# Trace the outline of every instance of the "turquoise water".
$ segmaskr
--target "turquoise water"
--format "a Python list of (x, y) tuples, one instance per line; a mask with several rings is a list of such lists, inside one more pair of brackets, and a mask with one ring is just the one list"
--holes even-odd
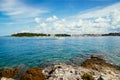
[(16, 66), (22, 64), (24, 64), (28, 66), (40, 66), (46, 63), (55, 62), (69, 62), (69, 59), (73, 58), (81, 54), (96, 54), (103, 55), (105, 58), (118, 65), (120, 65), (120, 37), (68, 37), (60, 39), (59, 38), (47, 37), (10, 37), (0, 37), (0, 68), (7, 67)]

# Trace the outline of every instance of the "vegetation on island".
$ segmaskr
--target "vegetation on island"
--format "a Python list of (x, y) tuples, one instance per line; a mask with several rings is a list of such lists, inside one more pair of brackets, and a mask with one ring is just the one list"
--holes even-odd
[(19, 37), (28, 37), (41, 36), (54, 36), (61, 37), (64, 36), (62, 37), (68, 36), (72, 36), (68, 34), (56, 34), (52, 35), (54, 34), (49, 34), (37, 33), (15, 33), (17, 34), (13, 34), (10, 36)]
[(63, 36), (72, 36), (68, 34), (56, 34), (54, 35), (58, 37)]
[(120, 36), (120, 33), (109, 33), (107, 34), (102, 34), (102, 36)]
[(37, 33), (16, 33), (18, 34), (13, 34), (10, 36), (21, 37), (27, 37), (40, 36), (50, 36), (50, 34)]
[(17, 34), (13, 34), (10, 36), (17, 37), (28, 37), (41, 36), (51, 36), (62, 37), (75, 36), (120, 36), (120, 33), (115, 33), (101, 34), (75, 34), (69, 35), (71, 34), (51, 34), (37, 33), (15, 33)]

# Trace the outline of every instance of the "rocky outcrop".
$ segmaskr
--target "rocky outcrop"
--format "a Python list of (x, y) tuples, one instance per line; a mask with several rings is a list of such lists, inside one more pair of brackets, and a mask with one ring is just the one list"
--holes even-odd
[(83, 62), (81, 66), (74, 67), (74, 66), (63, 64), (56, 65), (49, 67), (45, 68), (43, 71), (43, 72), (47, 77), (48, 75), (47, 80), (120, 80), (120, 69), (119, 67), (108, 63), (103, 59), (98, 57), (92, 56), (91, 57), (91, 58), (86, 60), (86, 61)]
[(3, 80), (46, 80), (46, 76), (42, 73), (43, 68), (39, 67), (29, 68), (29, 69), (25, 66), (24, 65), (20, 65), (20, 66), (12, 68), (6, 68), (1, 70), (0, 73), (0, 79)]
[(120, 69), (119, 67), (112, 64), (107, 63), (105, 60), (99, 57), (94, 56), (90, 56), (92, 57), (86, 60), (79, 66), (74, 66), (63, 63), (57, 64), (58, 65), (49, 66), (45, 68), (38, 67), (28, 68), (23, 65), (13, 68), (7, 68), (0, 70), (0, 76), (1, 80), (120, 80)]
[[(47, 77), (48, 75), (47, 80), (82, 80), (87, 77), (89, 78), (93, 78), (89, 80), (93, 80), (96, 79), (97, 80), (99, 77), (100, 73), (96, 71), (87, 69), (82, 67), (74, 67), (70, 65), (62, 64), (58, 65), (56, 65), (52, 67), (45, 68), (43, 71), (43, 72)], [(86, 74), (88, 75), (85, 75)]]
[(15, 77), (19, 72), (19, 70), (18, 69), (10, 68), (6, 68), (2, 70), (1, 69), (0, 74), (1, 79), (2, 77), (11, 78), (15, 78)]
[(43, 68), (35, 67), (33, 68), (28, 69), (24, 75), (22, 76), (20, 80), (46, 80), (45, 74), (44, 76), (42, 72)]

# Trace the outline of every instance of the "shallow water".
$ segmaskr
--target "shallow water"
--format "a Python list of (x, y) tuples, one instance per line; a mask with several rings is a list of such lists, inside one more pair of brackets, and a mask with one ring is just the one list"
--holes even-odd
[(7, 67), (18, 66), (16, 65), (24, 64), (28, 66), (40, 66), (45, 64), (51, 64), (51, 62), (69, 62), (70, 59), (75, 57), (81, 54), (94, 54), (103, 55), (105, 58), (118, 65), (120, 65), (120, 37), (68, 37), (62, 38), (46, 37), (0, 37), (0, 68)]

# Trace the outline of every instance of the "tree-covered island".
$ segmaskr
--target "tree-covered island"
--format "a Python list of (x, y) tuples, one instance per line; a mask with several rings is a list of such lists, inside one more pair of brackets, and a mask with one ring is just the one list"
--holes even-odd
[(49, 34), (37, 33), (17, 33), (15, 34), (10, 35), (13, 37), (28, 37), (41, 36), (52, 36), (61, 37), (72, 36), (68, 34)]
[(13, 34), (10, 36), (15, 37), (33, 37), (46, 36), (48, 37), (49, 36), (61, 37), (65, 37), (76, 36), (76, 37), (83, 36), (120, 36), (120, 33), (115, 33), (101, 34), (51, 34), (37, 33), (30, 33), (24, 32), (26, 33), (19, 33)]

